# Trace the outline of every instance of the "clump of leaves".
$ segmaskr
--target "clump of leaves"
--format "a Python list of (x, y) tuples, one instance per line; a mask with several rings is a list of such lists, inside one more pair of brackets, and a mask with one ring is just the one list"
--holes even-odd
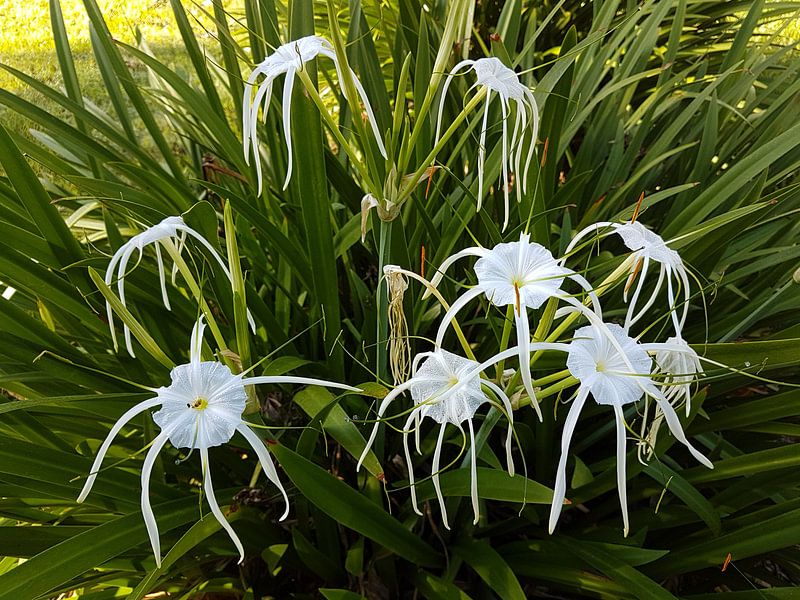
[[(0, 89), (4, 110), (32, 123), (32, 137), (0, 127), (0, 273), (4, 294), (0, 307), (0, 497), (0, 598), (145, 596), (156, 591), (172, 595), (378, 597), (407, 595), (477, 597), (706, 597), (717, 590), (739, 590), (737, 598), (789, 597), (799, 580), (800, 480), (797, 451), (800, 294), (797, 287), (800, 148), (798, 54), (788, 30), (800, 7), (796, 2), (508, 2), (495, 9), (460, 0), (429, 5), (248, 1), (233, 8), (217, 0), (202, 8), (213, 28), (201, 29), (177, 0), (170, 2), (191, 69), (172, 70), (141, 41), (136, 47), (113, 39), (95, 0), (85, 0), (93, 50), (108, 98), (102, 103), (83, 96), (58, 1), (49, 3), (63, 90), (6, 66), (5, 70), (70, 116), (57, 116), (16, 94)], [(527, 474), (507, 475), (503, 457), (505, 436), (488, 436), (503, 415), (496, 408), (476, 417), (477, 511), (469, 504), (471, 467), (455, 430), (443, 440), (441, 485), (451, 530), (435, 518), (433, 481), (416, 481), (421, 518), (413, 510), (401, 437), (386, 426), (359, 474), (355, 467), (390, 381), (388, 294), (382, 275), (389, 264), (429, 277), (445, 259), (463, 248), (518, 240), (522, 233), (562, 257), (575, 233), (597, 221), (626, 223), (636, 214), (681, 253), (696, 291), (682, 333), (702, 358), (713, 362), (681, 425), (716, 468), (697, 467), (669, 434), (660, 433), (645, 463), (632, 444), (627, 452), (630, 536), (623, 538), (616, 495), (615, 424), (586, 406), (569, 453), (567, 498), (557, 534), (548, 536), (547, 523), (571, 381), (559, 388), (546, 379), (565, 365), (544, 355), (531, 368), (544, 419), (524, 407), (514, 410), (515, 455), (527, 460)], [(270, 445), (294, 508), (281, 524), (282, 498), (274, 488), (260, 488), (256, 460), (241, 442), (211, 449), (216, 496), (246, 550), (244, 565), (214, 515), (202, 513), (197, 470), (173, 449), (154, 465), (150, 492), (166, 555), (156, 568), (139, 511), (139, 464), (154, 427), (148, 416), (133, 419), (83, 505), (74, 503), (97, 448), (119, 415), (146, 397), (132, 382), (152, 387), (167, 385), (171, 366), (187, 362), (186, 335), (201, 310), (212, 322), (213, 347), (230, 367), (272, 377), (301, 369), (310, 376), (358, 384), (367, 394), (343, 396), (289, 385), (256, 390), (248, 401), (249, 418), (268, 422)], [(459, 60), (491, 57), (516, 70), (540, 110), (538, 141), (524, 194), (512, 193), (506, 229), (501, 106), (489, 103), (485, 140), (481, 96), (468, 94), (472, 79), (455, 76), (444, 99), (440, 85)], [(164, 308), (157, 259), (148, 254), (124, 276), (129, 310), (115, 309), (134, 333), (136, 358), (113, 351), (100, 272), (128, 238), (169, 216), (180, 214), (232, 267), (228, 278), (207, 250), (190, 247)], [(306, 63), (291, 99), (292, 178), (283, 190), (289, 160), (279, 97), (257, 127), (264, 190), (259, 195), (255, 162), (241, 151), (245, 76), (282, 44), (314, 33), (330, 38), (342, 68), (320, 61)], [(488, 356), (507, 347), (514, 315), (483, 298), (463, 311), (448, 338)], [(429, 350), (443, 313), (437, 299), (412, 283), (391, 309), (402, 309), (411, 354)], [(583, 248), (581, 272), (599, 282), (620, 267), (623, 244), (611, 239)], [(437, 292), (451, 301), (475, 281), (469, 268), (449, 269)], [(624, 322), (628, 309), (619, 285), (603, 296), (605, 318)], [(440, 428), (422, 424), (418, 463), (433, 462)], [(346, 65), (364, 86), (388, 158), (383, 157)], [(662, 341), (671, 335), (672, 317), (648, 312), (645, 335)], [(535, 324), (553, 322), (554, 302), (530, 313)], [(637, 438), (644, 416), (628, 408), (629, 437)], [(480, 189), (476, 158), (483, 153), (484, 194)], [(436, 136), (439, 103), (447, 136)], [(146, 83), (131, 74), (131, 63), (149, 74)], [(553, 332), (532, 326), (534, 342)]]

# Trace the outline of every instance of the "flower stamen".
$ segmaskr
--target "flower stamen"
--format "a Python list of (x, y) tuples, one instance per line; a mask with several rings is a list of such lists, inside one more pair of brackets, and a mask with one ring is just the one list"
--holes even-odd
[(635, 206), (634, 211), (630, 223), (634, 223), (638, 217), (645, 194), (643, 190)]
[(641, 269), (643, 264), (643, 258), (639, 258), (630, 275), (626, 284), (624, 291), (627, 294), (636, 278), (636, 277)]
[(208, 400), (203, 397), (198, 397), (192, 402), (187, 404), (187, 406), (193, 409), (200, 411), (205, 410), (208, 406)]

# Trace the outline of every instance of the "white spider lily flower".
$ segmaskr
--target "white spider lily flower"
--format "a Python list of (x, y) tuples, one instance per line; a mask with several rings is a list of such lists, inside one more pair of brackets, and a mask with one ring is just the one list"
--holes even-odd
[(592, 311), (560, 288), (567, 277), (578, 283), (591, 299), (596, 320), (601, 318), (599, 301), (591, 285), (582, 276), (563, 267), (543, 245), (530, 241), (530, 235), (521, 232), (519, 242), (501, 243), (490, 250), (478, 247), (468, 248), (453, 255), (443, 262), (431, 282), (435, 287), (440, 282), (446, 270), (458, 259), (469, 256), (478, 256), (474, 269), (479, 282), (454, 302), (442, 319), (436, 337), (436, 347), (440, 348), (448, 327), (461, 309), (471, 301), (482, 294), (496, 306), (514, 306), (514, 313), (522, 381), (541, 420), (542, 416), (532, 388), (529, 359), (530, 339), (531, 335), (527, 312), (527, 308), (538, 309), (550, 298), (555, 297), (568, 303), (577, 310), (591, 317)]
[(261, 384), (289, 384), (316, 385), (352, 391), (361, 391), (347, 385), (311, 378), (288, 376), (259, 376), (245, 378), (243, 374), (233, 374), (225, 363), (214, 361), (203, 361), (200, 356), (205, 325), (202, 316), (194, 326), (191, 338), (190, 362), (176, 367), (170, 373), (171, 385), (154, 389), (156, 397), (141, 402), (124, 413), (114, 425), (100, 447), (77, 502), (82, 503), (90, 492), (106, 454), (114, 438), (132, 418), (150, 409), (161, 407), (151, 416), (161, 430), (152, 443), (144, 459), (141, 476), (141, 506), (149, 538), (158, 567), (161, 562), (160, 544), (156, 520), (149, 500), (149, 478), (158, 454), (169, 440), (175, 448), (198, 449), (201, 455), (204, 489), (212, 513), (232, 540), (240, 554), (240, 564), (244, 557), (243, 545), (217, 504), (211, 478), (208, 449), (228, 442), (237, 430), (253, 448), (267, 477), (279, 490), (284, 498), (285, 510), (280, 519), (285, 519), (289, 510), (288, 498), (264, 443), (241, 417), (247, 402), (246, 386)]
[[(328, 39), (311, 35), (281, 45), (252, 71), (245, 84), (243, 98), (243, 150), (246, 163), (249, 164), (251, 148), (256, 163), (258, 194), (262, 193), (262, 174), (257, 136), (258, 110), (263, 103), (263, 116), (266, 120), (274, 82), (281, 75), (285, 75), (282, 102), (282, 110), (284, 134), (288, 157), (287, 171), (283, 189), (286, 189), (291, 178), (293, 167), (290, 108), (295, 75), (304, 68), (304, 64), (321, 55), (332, 60), (341, 83), (343, 80), (341, 67), (333, 46)], [(363, 104), (380, 152), (385, 159), (387, 155), (376, 119), (365, 90), (353, 71), (350, 69), (353, 82)], [(254, 96), (253, 89), (259, 76), (265, 77), (258, 85)]]
[[(654, 356), (655, 361), (658, 371), (662, 378), (660, 386), (663, 394), (673, 407), (679, 406), (681, 402), (684, 404), (686, 417), (690, 416), (691, 406), (692, 386), (704, 372), (698, 355), (687, 342), (678, 337), (671, 337), (665, 343), (643, 344)], [(656, 406), (652, 421), (648, 420), (648, 407), (646, 405), (642, 422), (642, 437), (639, 450), (639, 460), (644, 463), (651, 458), (654, 452), (660, 428), (664, 420), (664, 416), (660, 408)]]
[[(500, 99), (503, 119), (502, 128), (502, 164), (504, 183), (504, 204), (505, 212), (503, 230), (507, 227), (509, 216), (509, 172), (513, 172), (520, 181), (516, 185), (518, 202), (521, 197), (520, 192), (526, 191), (527, 175), (535, 146), (539, 121), (538, 108), (532, 91), (521, 82), (517, 74), (495, 57), (474, 60), (466, 59), (456, 64), (445, 81), (442, 91), (437, 121), (436, 144), (439, 140), (443, 114), (444, 102), (447, 90), (457, 72), (465, 68), (471, 68), (477, 77), (473, 87), (482, 86), (486, 89), (483, 120), (481, 127), (477, 168), (478, 174), (478, 199), (477, 210), (481, 209), (483, 194), (484, 166), (486, 150), (485, 145), (488, 115), (492, 92), (496, 93)], [(513, 100), (516, 108), (516, 116), (512, 136), (509, 145), (507, 120), (511, 112), (510, 104)], [(529, 127), (531, 132), (529, 148), (523, 170), (520, 169), (525, 133)]]
[[(382, 401), (378, 411), (378, 419), (357, 465), (358, 471), (376, 437), (380, 421), (389, 405), (404, 392), (410, 390), (414, 405), (403, 428), (403, 441), (406, 461), (408, 466), (413, 510), (422, 516), (417, 503), (414, 472), (407, 439), (412, 428), (416, 433), (417, 451), (419, 452), (419, 427), (423, 418), (428, 417), (441, 424), (432, 462), (432, 481), (442, 512), (442, 519), (446, 528), (450, 528), (440, 485), (439, 476), (440, 457), (447, 423), (454, 425), (465, 435), (462, 423), (467, 422), (470, 442), (471, 494), (475, 524), (479, 519), (479, 508), (477, 482), (477, 464), (474, 443), (474, 430), (472, 420), (478, 408), (485, 403), (492, 402), (482, 389), (482, 385), (488, 387), (501, 402), (509, 421), (506, 443), (507, 467), (510, 475), (514, 475), (514, 465), (511, 453), (513, 415), (511, 402), (503, 390), (491, 381), (480, 378), (480, 372), (493, 362), (502, 359), (500, 354), (482, 365), (475, 361), (461, 357), (444, 350), (420, 353), (414, 358), (411, 378), (391, 391)], [(503, 357), (513, 356), (517, 349), (501, 353)]]
[(656, 348), (655, 361), (660, 372), (663, 376), (662, 389), (664, 396), (674, 405), (682, 400), (684, 401), (686, 415), (689, 416), (691, 409), (691, 386), (704, 371), (697, 354), (686, 341), (679, 337), (674, 336), (669, 338), (664, 344), (652, 344)]
[[(206, 238), (185, 223), (181, 216), (170, 216), (129, 239), (113, 255), (107, 267), (104, 280), (109, 287), (116, 276), (118, 295), (123, 306), (127, 307), (124, 284), (128, 264), (134, 252), (138, 250), (137, 262), (141, 260), (145, 246), (154, 246), (157, 262), (163, 303), (167, 310), (172, 310), (166, 287), (166, 275), (160, 247), (176, 239), (178, 253), (182, 252), (189, 235), (204, 246), (221, 267), (228, 279), (232, 283), (232, 276), (227, 264)], [(114, 324), (113, 313), (110, 303), (106, 301), (107, 318), (115, 351), (119, 349)], [(130, 328), (123, 323), (124, 338), (127, 350), (131, 357), (135, 357), (132, 345)], [(247, 315), (249, 325), (254, 332), (256, 327), (252, 316), (248, 310)], [(174, 264), (172, 273), (173, 285), (178, 266)]]
[(549, 522), (550, 534), (554, 530), (561, 512), (566, 490), (566, 465), (569, 453), (569, 447), (579, 416), (587, 397), (591, 394), (597, 404), (613, 406), (616, 418), (617, 480), (619, 497), (623, 516), (624, 533), (627, 537), (629, 526), (626, 487), (626, 426), (623, 414), (623, 406), (637, 402), (644, 395), (653, 398), (662, 412), (670, 430), (677, 440), (684, 444), (696, 459), (709, 468), (713, 468), (712, 463), (691, 445), (684, 433), (675, 410), (650, 377), (652, 362), (645, 345), (639, 343), (628, 335), (625, 329), (616, 324), (604, 324), (604, 330), (594, 324), (577, 329), (569, 346), (567, 369), (581, 383), (567, 415), (561, 440), (561, 456), (559, 461)]
[[(597, 234), (602, 228), (609, 228), (620, 236), (626, 247), (633, 252), (630, 271), (624, 290), (624, 299), (629, 305), (625, 320), (625, 329), (629, 330), (635, 323), (639, 321), (655, 302), (666, 280), (667, 296), (669, 303), (671, 317), (677, 337), (682, 337), (682, 330), (687, 317), (690, 297), (690, 286), (687, 270), (678, 252), (670, 248), (663, 238), (640, 223), (633, 220), (625, 223), (600, 222), (590, 225), (576, 234), (565, 251), (565, 256), (571, 252), (580, 240), (590, 234)], [(660, 263), (659, 274), (652, 295), (637, 312), (637, 305), (651, 262)], [(679, 308), (674, 285), (679, 285), (683, 290), (684, 295), (682, 313), (678, 315)], [(629, 302), (628, 293), (638, 273), (639, 281)]]

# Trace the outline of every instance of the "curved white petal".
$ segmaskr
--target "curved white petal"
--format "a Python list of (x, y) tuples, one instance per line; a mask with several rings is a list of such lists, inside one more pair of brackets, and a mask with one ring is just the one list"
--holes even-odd
[[(524, 173), (520, 173), (520, 164), (524, 146), (525, 130), (527, 126), (527, 111), (523, 100), (515, 100), (516, 106), (516, 113), (514, 133), (512, 137), (511, 150), (512, 153), (513, 171), (515, 175), (515, 184), (518, 204), (521, 200), (521, 196), (525, 186), (524, 179)], [(519, 127), (519, 138), (517, 138), (517, 130)]]
[(643, 307), (632, 317), (631, 322), (633, 324), (639, 321), (644, 314), (653, 306), (661, 289), (664, 279), (666, 271), (666, 266), (662, 264), (659, 271), (659, 275), (651, 295)]
[[(249, 165), (249, 160), (248, 145), (251, 140), (250, 126), (251, 124), (251, 108), (254, 103), (252, 91), (258, 76), (264, 73), (262, 66), (258, 65), (251, 73), (245, 83), (242, 99), (243, 131), (243, 152), (246, 163)], [(267, 79), (260, 84), (257, 93), (267, 85), (271, 84), (271, 78), (267, 77)]]
[(385, 160), (387, 157), (387, 153), (383, 142), (381, 133), (375, 116), (368, 97), (365, 90), (356, 75), (351, 69), (351, 73), (354, 84), (364, 106), (373, 133), (380, 152)]
[(288, 384), (313, 385), (355, 392), (361, 392), (361, 389), (344, 384), (320, 379), (294, 376), (281, 375), (277, 376), (258, 376), (246, 378), (243, 381), (245, 385), (271, 384)]
[(680, 328), (675, 334), (680, 337), (688, 315), (689, 304), (691, 295), (690, 294), (690, 288), (688, 276), (685, 268), (675, 267), (674, 270), (681, 281), (684, 289), (684, 293), (683, 312), (680, 321)]
[[(639, 280), (637, 284), (633, 295), (631, 298), (625, 320), (624, 329), (627, 331), (635, 324), (638, 319), (634, 319), (635, 308), (642, 289), (644, 284), (649, 267), (650, 257), (645, 255), (643, 259), (641, 270), (639, 274)], [(635, 266), (633, 272), (635, 274)], [(626, 297), (624, 301), (628, 301)], [(627, 294), (627, 289), (624, 293)]]
[(594, 289), (588, 281), (580, 274), (574, 272), (566, 276), (580, 285), (588, 295), (592, 305), (592, 307), (598, 318), (602, 319), (602, 311), (599, 299)]
[(561, 446), (561, 454), (557, 470), (557, 475), (554, 487), (554, 491), (549, 520), (549, 533), (552, 534), (555, 528), (563, 506), (566, 490), (566, 468), (569, 452), (570, 443), (582, 408), (588, 395), (588, 389), (580, 387), (577, 395), (571, 406), (566, 419), (562, 435)]
[(527, 181), (527, 176), (535, 149), (538, 135), (539, 122), (538, 107), (532, 92), (526, 87), (525, 90), (525, 96), (531, 111), (531, 129), (532, 131), (530, 144), (524, 167), (523, 181)]
[(172, 311), (166, 286), (166, 278), (164, 265), (159, 243), (157, 241), (154, 245), (156, 256), (163, 304), (168, 311)]
[(486, 150), (485, 145), (491, 91), (487, 89), (486, 95), (484, 112), (479, 141), (479, 147), (477, 171), (478, 171), (478, 188), (477, 211), (480, 211), (482, 205), (483, 195), (484, 167)]
[(204, 489), (211, 512), (222, 527), (226, 531), (236, 547), (240, 556), (238, 564), (241, 564), (244, 560), (244, 549), (239, 538), (219, 507), (214, 493), (207, 447), (201, 447), (200, 449), (203, 472), (203, 481)]
[(508, 175), (509, 167), (508, 144), (508, 134), (507, 129), (508, 109), (506, 99), (500, 96), (500, 101), (502, 117), (502, 147), (501, 162), (503, 173), (502, 175), (504, 184), (504, 218), (502, 231), (505, 231), (508, 225), (509, 217), (509, 184)]
[(443, 85), (437, 119), (436, 132), (434, 145), (438, 144), (440, 137), (441, 123), (445, 99), (447, 91), (451, 83), (453, 78), (457, 72), (466, 66), (471, 66), (474, 62), (473, 60), (465, 59), (456, 64), (447, 77)]
[(588, 234), (593, 233), (599, 235), (599, 230), (608, 227), (612, 227), (614, 224), (610, 222), (597, 222), (586, 227), (576, 234), (569, 243), (564, 252), (564, 256), (561, 260), (562, 264), (564, 262), (570, 253), (581, 240)]
[(675, 328), (676, 335), (681, 335), (681, 328), (677, 312), (677, 306), (672, 281), (673, 271), (671, 265), (665, 265), (666, 270), (667, 294), (669, 305), (670, 317)]
[(359, 459), (357, 465), (357, 472), (361, 468), (363, 461), (368, 453), (376, 437), (381, 418), (388, 407), (401, 393), (410, 388), (412, 384), (412, 380), (410, 380), (393, 389), (382, 401), (377, 414), (377, 420), (373, 427), (371, 434)]
[(483, 380), (480, 382), (490, 388), (501, 401), (507, 413), (508, 425), (506, 440), (506, 447), (507, 469), (510, 476), (514, 476), (515, 472), (515, 468), (511, 449), (511, 445), (513, 434), (513, 407), (510, 400), (500, 387), (488, 380)]
[(692, 446), (685, 435), (676, 412), (669, 402), (660, 394), (654, 396), (655, 399), (662, 411), (670, 431), (675, 438), (684, 445), (699, 462), (710, 469), (714, 468), (710, 460)]
[[(111, 287), (115, 270), (117, 265), (122, 257), (127, 251), (131, 244), (127, 241), (113, 254), (107, 266), (104, 279), (105, 283), (108, 287)], [(115, 352), (118, 350), (118, 344), (114, 324), (113, 311), (110, 303), (106, 300), (106, 313)]]
[(437, 332), (435, 343), (436, 350), (441, 348), (443, 339), (448, 327), (455, 317), (458, 312), (471, 301), (483, 293), (483, 289), (477, 285), (464, 294), (453, 303), (443, 317)]
[(203, 314), (198, 319), (193, 328), (190, 340), (190, 363), (193, 365), (199, 365), (202, 360), (201, 355), (205, 326)]
[[(273, 88), (273, 79), (268, 79), (258, 90), (250, 108), (250, 116), (248, 122), (250, 139), (253, 155), (256, 162), (257, 186), (257, 195), (260, 196), (263, 190), (263, 181), (261, 159), (259, 149), (257, 134), (259, 106), (263, 103), (262, 118), (266, 121)], [(244, 156), (248, 159), (248, 152)]]
[[(187, 236), (185, 232), (180, 232), (178, 236), (177, 251), (177, 255), (181, 256), (186, 243)], [(178, 264), (174, 262), (172, 267), (171, 278), (172, 285), (175, 286), (177, 274), (179, 270)]]
[(432, 466), (432, 480), (436, 495), (440, 505), (441, 509), (443, 523), (446, 529), (451, 530), (448, 522), (446, 508), (440, 485), (439, 476), (439, 468), (441, 452), (444, 438), (446, 423), (441, 423), (440, 430), (434, 452)]
[(276, 469), (269, 453), (264, 443), (254, 431), (243, 422), (236, 429), (248, 442), (256, 453), (263, 470), (268, 479), (276, 486), (282, 495), (285, 503), (285, 508), (284, 513), (278, 518), (281, 522), (288, 516), (290, 508), (288, 496), (278, 476)]
[(476, 451), (475, 444), (475, 437), (472, 419), (467, 420), (469, 430), (470, 448), (470, 467), (471, 483), (470, 487), (471, 491), (471, 498), (474, 515), (474, 519), (473, 524), (477, 524), (480, 518), (479, 501), (477, 481)]
[(532, 383), (530, 369), (530, 331), (526, 308), (521, 305), (519, 314), (515, 309), (515, 318), (518, 348), (519, 367), (524, 387), (531, 400), (531, 405), (536, 412), (540, 422), (543, 422), (543, 416), (537, 400), (535, 394)]
[(615, 412), (616, 422), (616, 443), (617, 465), (617, 485), (623, 519), (623, 531), (624, 537), (627, 537), (629, 530), (629, 523), (626, 486), (626, 443), (625, 422), (621, 406), (615, 403), (613, 406)]
[(287, 172), (283, 187), (284, 191), (287, 187), (291, 178), (293, 166), (293, 158), (290, 109), (291, 111), (291, 100), (295, 74), (294, 70), (286, 71), (283, 93), (282, 105), (283, 117), (284, 135), (287, 152)]
[[(445, 259), (437, 269), (433, 277), (430, 282), (432, 287), (437, 287), (443, 278), (447, 269), (460, 259), (471, 256), (482, 257), (487, 255), (489, 250), (479, 247), (470, 247), (457, 252)], [(423, 299), (429, 296), (431, 292), (427, 288), (423, 295)]]
[(155, 462), (159, 453), (166, 443), (171, 433), (171, 430), (164, 430), (156, 437), (146, 455), (143, 464), (141, 476), (141, 508), (151, 546), (153, 550), (157, 567), (161, 567), (160, 542), (158, 528), (149, 498), (149, 482), (151, 473)]
[[(126, 301), (124, 287), (125, 270), (132, 254), (137, 247), (131, 245), (123, 254), (118, 265), (117, 274), (117, 283), (118, 295), (123, 306), (126, 306)], [(123, 321), (123, 332), (127, 350), (130, 356), (136, 358), (132, 347), (131, 334), (129, 327)], [(141, 259), (142, 250), (139, 248), (139, 258)]]
[(97, 476), (105, 456), (113, 440), (127, 423), (134, 417), (150, 408), (160, 405), (162, 401), (157, 397), (143, 401), (131, 408), (122, 415), (113, 426), (98, 450), (96, 457), (90, 469), (90, 472), (82, 489), (77, 499), (77, 503), (82, 503), (90, 492)]
[[(410, 454), (408, 442), (408, 433), (413, 421), (415, 421), (420, 413), (420, 409), (415, 409), (409, 416), (404, 426), (403, 433), (403, 444), (406, 463), (408, 468), (410, 491), (413, 511), (417, 514), (423, 517), (423, 514), (418, 507), (415, 485), (415, 480), (412, 460)], [(415, 431), (419, 430), (419, 424), (417, 423)]]

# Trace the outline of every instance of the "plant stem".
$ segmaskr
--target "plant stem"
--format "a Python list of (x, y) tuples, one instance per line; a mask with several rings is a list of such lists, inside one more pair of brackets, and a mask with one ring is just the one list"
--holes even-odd
[[(500, 345), (499, 351), (501, 352), (505, 351), (508, 347), (513, 321), (513, 313), (514, 309), (513, 305), (508, 305), (507, 307)], [(504, 370), (504, 365), (505, 361), (501, 359), (496, 366), (496, 381), (497, 385), (501, 385), (502, 381), (502, 377)]]
[(388, 362), (387, 357), (388, 335), (388, 285), (383, 284), (384, 267), (391, 262), (391, 232), (392, 222), (380, 220), (376, 214), (375, 218), (379, 220), (379, 238), (378, 242), (379, 254), (379, 282), (377, 292), (377, 304), (376, 369), (378, 380), (388, 380)]
[(401, 189), (396, 202), (398, 204), (402, 203), (411, 193), (424, 173), (432, 163), (441, 150), (460, 125), (484, 97), (486, 93), (486, 88), (479, 90), (456, 117), (431, 151), (411, 177), (406, 185)]

